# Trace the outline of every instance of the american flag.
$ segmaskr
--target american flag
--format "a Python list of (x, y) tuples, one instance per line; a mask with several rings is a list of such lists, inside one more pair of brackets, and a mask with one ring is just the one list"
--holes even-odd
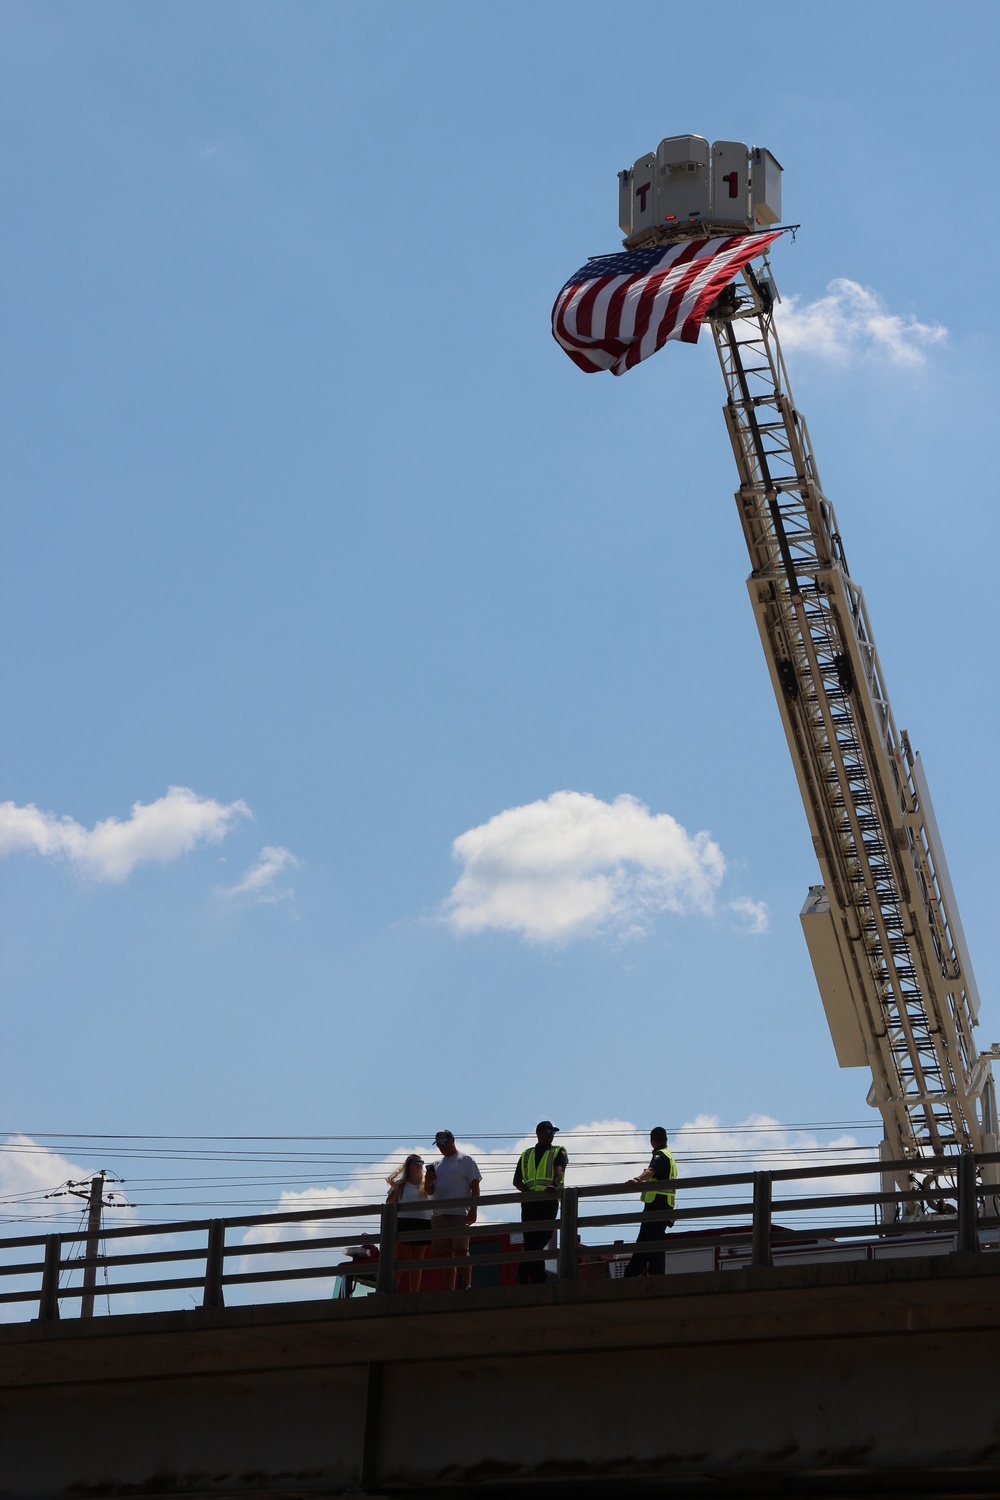
[(777, 232), (685, 241), (591, 259), (567, 281), (557, 297), (552, 314), (553, 336), (574, 362), (587, 373), (608, 370), (619, 376), (661, 348), (669, 338), (696, 343), (705, 313), (718, 294), (751, 259), (763, 253), (778, 236)]

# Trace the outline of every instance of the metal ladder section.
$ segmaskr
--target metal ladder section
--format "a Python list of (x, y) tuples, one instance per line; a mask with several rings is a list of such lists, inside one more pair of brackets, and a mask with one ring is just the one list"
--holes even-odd
[(773, 283), (747, 272), (739, 294), (721, 298), (709, 316), (727, 390), (726, 418), (741, 483), (736, 498), (753, 570), (748, 585), (803, 798), (873, 1082), (868, 1101), (880, 1110), (885, 1126), (884, 1154), (897, 1159), (996, 1149), (996, 1110), (988, 1055), (980, 1058), (973, 1039), (978, 1000), (919, 762), (895, 726), (861, 589), (850, 576), (833, 509), (822, 490), (805, 423), (792, 402), (771, 306)]

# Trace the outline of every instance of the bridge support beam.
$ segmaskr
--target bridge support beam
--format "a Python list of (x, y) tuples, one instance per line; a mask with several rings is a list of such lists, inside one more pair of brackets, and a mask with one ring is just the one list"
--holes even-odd
[(1000, 1425), (995, 1372), (1000, 1365), (1000, 1252), (920, 1259), (794, 1266), (604, 1282), (229, 1308), (224, 1307), (0, 1327), (0, 1447), (7, 1500), (46, 1500), (74, 1496), (301, 1497), (348, 1494), (551, 1495), (708, 1495), (986, 1494), (1000, 1492)]

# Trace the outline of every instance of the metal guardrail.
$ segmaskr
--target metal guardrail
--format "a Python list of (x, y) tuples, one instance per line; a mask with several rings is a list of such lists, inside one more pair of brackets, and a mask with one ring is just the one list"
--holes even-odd
[[(955, 1202), (955, 1212), (904, 1218), (903, 1209), (927, 1197), (924, 1189), (810, 1195), (780, 1200), (781, 1217), (824, 1210), (894, 1205), (897, 1217), (891, 1222), (835, 1225), (831, 1229), (774, 1227), (774, 1184), (913, 1171), (913, 1160), (868, 1162), (679, 1178), (671, 1185), (679, 1195), (737, 1187), (751, 1189), (748, 1200), (696, 1204), (660, 1211), (580, 1214), (581, 1201), (636, 1194), (634, 1182), (568, 1187), (531, 1197), (552, 1202), (552, 1219), (531, 1221), (532, 1231), (558, 1229), (557, 1274), (562, 1282), (578, 1280), (581, 1257), (621, 1257), (622, 1242), (580, 1244), (581, 1232), (669, 1218), (675, 1224), (747, 1218), (747, 1229), (700, 1227), (684, 1234), (684, 1247), (749, 1237), (751, 1266), (769, 1267), (776, 1242), (785, 1247), (816, 1240), (819, 1232), (833, 1240), (954, 1233), (959, 1254), (981, 1250), (981, 1232), (1000, 1227), (1000, 1184), (979, 1181), (981, 1169), (1000, 1166), (1000, 1152), (919, 1160), (920, 1171), (939, 1170), (955, 1180), (935, 1187), (935, 1199)], [(42, 1259), (0, 1263), (0, 1277), (40, 1277), (35, 1289), (0, 1293), (0, 1304), (37, 1304), (37, 1320), (57, 1320), (60, 1301), (84, 1298), (84, 1286), (58, 1286), (63, 1273), (202, 1261), (203, 1269), (185, 1276), (107, 1282), (99, 1296), (201, 1290), (204, 1308), (224, 1305), (224, 1288), (331, 1277), (344, 1273), (344, 1264), (296, 1265), (260, 1271), (226, 1272), (226, 1258), (293, 1254), (355, 1247), (360, 1239), (379, 1248), (375, 1293), (389, 1295), (396, 1291), (396, 1273), (455, 1268), (470, 1264), (464, 1256), (398, 1260), (398, 1245), (428, 1238), (425, 1232), (397, 1233), (398, 1205), (381, 1203), (226, 1218), (184, 1220), (163, 1224), (107, 1227), (100, 1232), (103, 1242), (197, 1234), (205, 1237), (201, 1246), (75, 1257), (65, 1253), (81, 1240), (78, 1232), (0, 1239), (0, 1258), (20, 1250), (41, 1250)], [(380, 1232), (226, 1244), (229, 1230), (320, 1223), (379, 1217)], [(523, 1203), (524, 1194), (509, 1192), (470, 1199), (432, 1200), (435, 1213)], [(524, 1230), (520, 1221), (488, 1222), (469, 1229), (472, 1235), (491, 1237)], [(476, 1255), (474, 1265), (500, 1265), (520, 1262), (523, 1250)], [(669, 1247), (669, 1239), (638, 1246), (654, 1253)], [(537, 1260), (553, 1256), (544, 1249), (527, 1253)]]

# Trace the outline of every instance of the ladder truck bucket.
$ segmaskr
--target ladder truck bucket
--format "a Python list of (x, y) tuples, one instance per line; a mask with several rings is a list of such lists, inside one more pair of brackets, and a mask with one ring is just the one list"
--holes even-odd
[(779, 223), (781, 212), (781, 165), (768, 149), (734, 141), (709, 142), (702, 136), (686, 134), (662, 139), (654, 152), (646, 153), (619, 174), (619, 224), (629, 249), (678, 237), (764, 228)]

